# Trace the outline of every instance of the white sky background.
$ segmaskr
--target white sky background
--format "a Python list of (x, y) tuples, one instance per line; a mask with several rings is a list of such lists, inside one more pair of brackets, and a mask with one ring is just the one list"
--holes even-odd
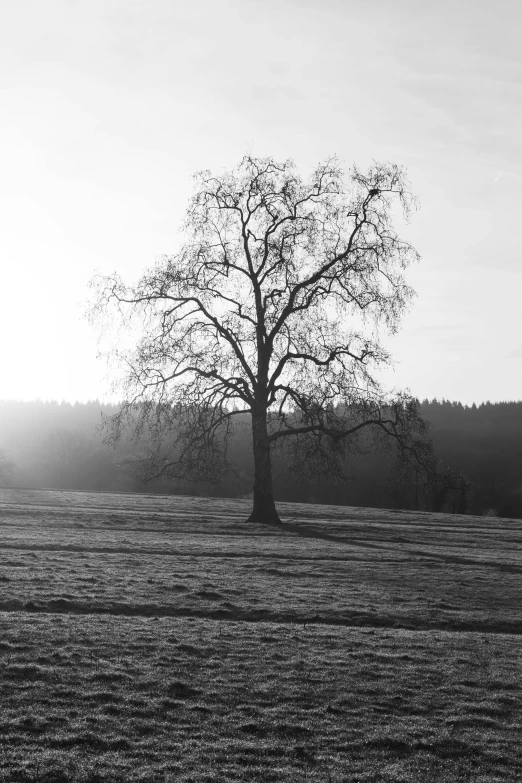
[(0, 6), (0, 399), (102, 399), (109, 389), (104, 363), (96, 359), (96, 338), (81, 314), (92, 274), (118, 271), (130, 281), (162, 254), (174, 254), (183, 240), (178, 230), (192, 187), (192, 173), (207, 168), (217, 174), (236, 165), (244, 154), (293, 159), (304, 174), (331, 153), (364, 167), (372, 158), (404, 164), (422, 207), (406, 230), (423, 259), (407, 274), (418, 295), (398, 336), (386, 341), (398, 365), (385, 379), (390, 387), (409, 388), (415, 396), (473, 402), (522, 399), (522, 252), (519, 241), (522, 176), (522, 8), (517, 0), (423, 3), (416, 0), (226, 0), (17, 0)]

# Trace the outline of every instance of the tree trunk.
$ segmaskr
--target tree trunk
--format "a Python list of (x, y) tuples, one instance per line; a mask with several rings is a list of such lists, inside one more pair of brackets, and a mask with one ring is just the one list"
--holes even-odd
[(252, 411), (252, 423), (253, 445), (254, 465), (253, 510), (247, 521), (264, 524), (282, 524), (276, 510), (273, 491), (270, 447), (267, 430), (267, 420), (266, 407)]

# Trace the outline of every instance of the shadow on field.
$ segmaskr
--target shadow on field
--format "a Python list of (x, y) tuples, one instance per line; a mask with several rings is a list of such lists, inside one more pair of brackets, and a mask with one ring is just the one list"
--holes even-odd
[[(338, 536), (318, 530), (318, 528), (304, 527), (298, 523), (292, 522), (284, 522), (276, 529), (292, 533), (304, 538), (327, 541), (351, 547), (357, 547), (373, 549), (388, 549), (389, 547), (383, 544), (377, 544), (372, 542), (362, 541), (360, 539)], [(386, 543), (394, 543), (394, 541)]]
[[(350, 547), (358, 547), (377, 550), (390, 550), (395, 544), (413, 543), (407, 541), (403, 536), (391, 537), (381, 544), (362, 540), (357, 538), (348, 538), (321, 531), (316, 528), (305, 527), (295, 522), (282, 522), (281, 530), (292, 533), (304, 538), (327, 541)], [(409, 555), (448, 564), (454, 564), (472, 566), (481, 566), (498, 570), (505, 573), (522, 574), (522, 566), (510, 563), (505, 563), (493, 560), (478, 559), (457, 555), (452, 555), (414, 549), (408, 549), (403, 552)]]

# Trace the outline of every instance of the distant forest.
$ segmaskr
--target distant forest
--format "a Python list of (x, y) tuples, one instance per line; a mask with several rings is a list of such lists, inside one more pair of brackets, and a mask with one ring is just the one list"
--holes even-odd
[[(353, 454), (347, 464), (348, 483), (332, 486), (325, 480), (302, 484), (288, 476), (274, 458), (275, 493), (278, 500), (371, 507), (429, 510), (522, 518), (522, 402), (487, 403), (470, 407), (446, 401), (425, 401), (421, 405), (422, 414), (431, 424), (436, 454), (442, 463), (462, 473), (470, 482), (464, 498), (439, 488), (419, 486), (414, 475), (405, 476), (398, 470), (394, 452)], [(127, 474), (119, 465), (120, 459), (134, 452), (137, 445), (123, 441), (115, 452), (107, 447), (99, 430), (102, 412), (109, 415), (117, 412), (118, 407), (94, 402), (76, 403), (0, 401), (0, 448), (4, 465), (11, 463), (10, 483), (15, 486), (108, 491), (120, 491), (240, 497), (252, 492), (253, 468), (248, 427), (241, 428), (231, 445), (230, 456), (240, 467), (238, 474), (216, 485), (168, 481), (158, 481), (145, 485)]]

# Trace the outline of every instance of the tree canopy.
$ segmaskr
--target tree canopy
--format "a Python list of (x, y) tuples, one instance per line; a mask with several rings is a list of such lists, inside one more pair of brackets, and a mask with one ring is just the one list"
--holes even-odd
[(276, 447), (286, 450), (287, 462), (301, 473), (320, 470), (341, 477), (345, 450), (356, 447), (358, 434), (370, 430), (384, 443), (391, 438), (403, 452), (419, 459), (428, 454), (428, 434), (416, 400), (406, 393), (385, 394), (374, 372), (392, 360), (380, 342), (379, 327), (393, 333), (415, 292), (407, 285), (403, 272), (419, 256), (413, 247), (399, 237), (393, 225), (398, 207), (407, 218), (415, 202), (402, 169), (393, 164), (374, 164), (365, 174), (354, 166), (346, 178), (336, 157), (319, 165), (306, 182), (298, 175), (293, 162), (246, 156), (234, 170), (217, 177), (206, 170), (197, 174), (195, 192), (189, 203), (184, 224), (185, 242), (177, 254), (163, 257), (133, 286), (126, 285), (117, 274), (96, 279), (92, 316), (106, 323), (116, 316), (141, 335), (129, 350), (111, 350), (123, 370), (121, 381), (126, 403), (108, 423), (111, 438), (116, 442), (127, 423), (135, 427), (137, 436), (147, 437), (147, 448), (133, 466), (145, 477), (217, 476), (227, 469), (226, 444), (235, 417), (250, 414), (255, 469), (253, 521), (278, 522), (272, 490), (271, 450)]

